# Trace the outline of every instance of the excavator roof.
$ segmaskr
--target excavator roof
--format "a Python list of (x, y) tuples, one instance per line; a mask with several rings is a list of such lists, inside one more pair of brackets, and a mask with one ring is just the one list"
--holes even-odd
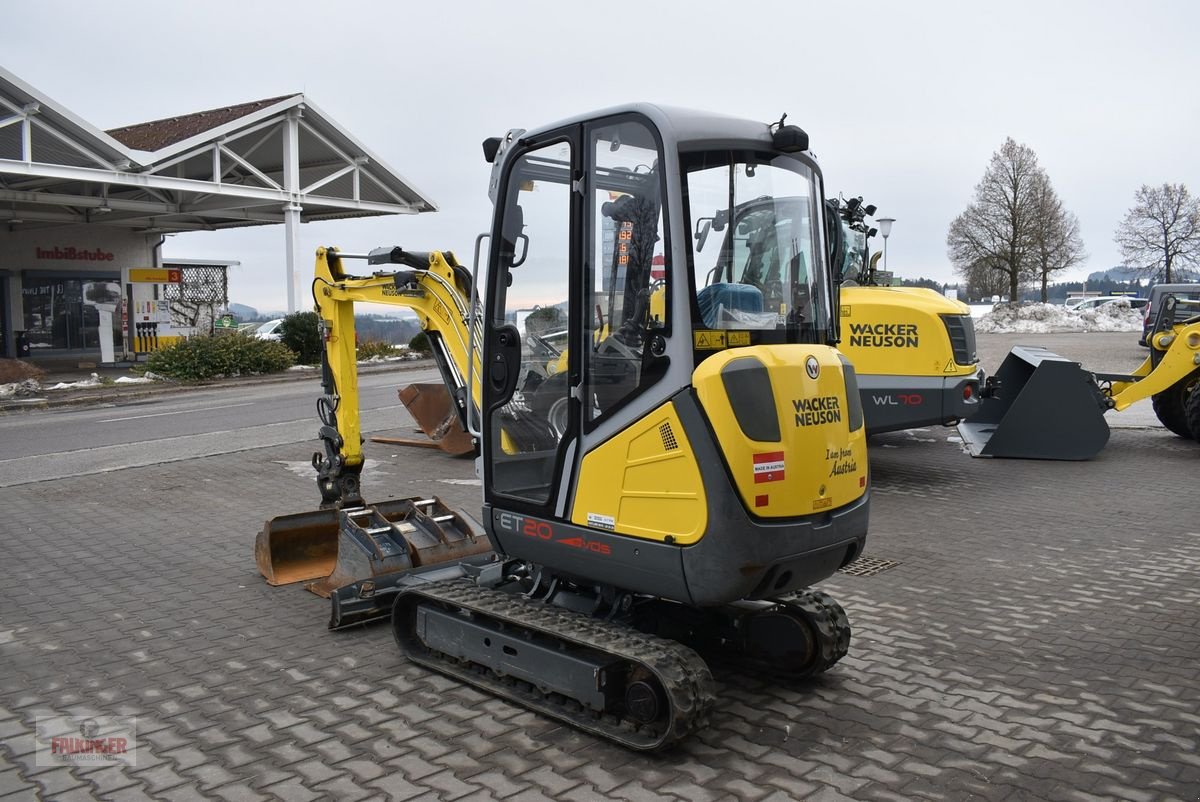
[(601, 118), (627, 113), (640, 114), (651, 120), (666, 140), (672, 140), (681, 151), (727, 146), (745, 146), (747, 142), (757, 142), (768, 148), (773, 146), (771, 126), (768, 122), (743, 119), (709, 112), (649, 103), (631, 103), (574, 116), (528, 132), (534, 134)]

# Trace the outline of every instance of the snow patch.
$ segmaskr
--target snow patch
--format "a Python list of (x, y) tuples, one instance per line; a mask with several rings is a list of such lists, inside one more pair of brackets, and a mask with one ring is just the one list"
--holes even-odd
[(133, 376), (122, 376), (115, 379), (115, 384), (145, 384), (163, 380), (164, 377), (147, 370), (142, 376), (135, 377)]
[(1143, 323), (1142, 311), (1132, 309), (1126, 301), (1116, 301), (1096, 308), (1075, 311), (1059, 305), (1036, 303), (1012, 304), (997, 304), (990, 313), (983, 315), (974, 322), (977, 332), (996, 333), (1110, 332), (1141, 332)]
[(73, 382), (60, 382), (44, 389), (51, 390), (60, 390), (97, 387), (101, 385), (102, 381), (97, 373), (92, 373), (90, 378)]
[(363, 365), (410, 361), (415, 361), (421, 359), (422, 355), (416, 352), (400, 352), (393, 356), (376, 355), (364, 360), (359, 360), (356, 364)]

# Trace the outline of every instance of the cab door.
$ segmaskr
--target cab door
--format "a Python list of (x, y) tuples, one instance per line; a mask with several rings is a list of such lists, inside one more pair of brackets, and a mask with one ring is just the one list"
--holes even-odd
[(579, 403), (571, 397), (572, 376), (576, 376), (581, 334), (578, 280), (580, 259), (579, 131), (573, 127), (516, 143), (506, 158), (496, 198), (484, 313), (482, 448), (485, 502), (496, 507), (551, 518), (569, 479), (571, 446), (578, 432)]

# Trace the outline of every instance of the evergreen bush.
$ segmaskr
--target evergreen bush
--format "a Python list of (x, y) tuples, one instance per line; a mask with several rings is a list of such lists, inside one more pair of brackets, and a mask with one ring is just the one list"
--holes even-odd
[(359, 361), (370, 359), (374, 357), (394, 357), (400, 355), (395, 346), (390, 343), (379, 340), (367, 340), (359, 342), (356, 352), (356, 359)]
[(431, 353), (432, 347), (428, 337), (426, 333), (422, 331), (416, 335), (410, 340), (409, 345), (410, 350), (425, 354)]
[(277, 331), (283, 343), (295, 354), (297, 363), (307, 365), (319, 364), (323, 350), (323, 346), (318, 317), (315, 312), (298, 312), (285, 316)]
[(178, 341), (152, 353), (144, 364), (146, 370), (170, 378), (187, 382), (234, 376), (276, 373), (285, 370), (295, 363), (295, 355), (281, 342), (261, 340), (241, 334), (227, 334), (219, 336), (200, 336)]

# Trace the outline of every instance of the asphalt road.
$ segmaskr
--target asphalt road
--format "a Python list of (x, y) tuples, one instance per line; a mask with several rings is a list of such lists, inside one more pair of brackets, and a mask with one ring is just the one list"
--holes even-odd
[[(61, 407), (0, 418), (0, 438), (6, 455), (22, 455), (0, 459), (0, 487), (89, 474), (306, 441), (318, 447), (316, 400), (321, 392), (318, 378), (307, 380), (262, 384), (234, 384), (135, 400), (127, 404), (108, 404), (84, 408)], [(397, 389), (410, 383), (441, 380), (435, 369), (373, 373), (359, 376), (363, 433), (412, 425), (412, 420), (397, 397)]]
[[(86, 408), (61, 408), (0, 417), (0, 438), (6, 455), (22, 455), (0, 459), (0, 487), (309, 441), (317, 448), (316, 398), (320, 395), (319, 379), (263, 384), (234, 384)], [(1098, 372), (1129, 372), (1136, 368), (1149, 352), (1136, 344), (1136, 333), (1060, 333), (1052, 334), (979, 334), (979, 358), (990, 375), (996, 371), (1012, 345), (1043, 345)], [(363, 433), (413, 426), (412, 420), (395, 395), (398, 388), (415, 382), (440, 380), (436, 369), (368, 373), (360, 376)], [(1106, 416), (1111, 428), (1159, 427), (1148, 399), (1122, 412)]]

